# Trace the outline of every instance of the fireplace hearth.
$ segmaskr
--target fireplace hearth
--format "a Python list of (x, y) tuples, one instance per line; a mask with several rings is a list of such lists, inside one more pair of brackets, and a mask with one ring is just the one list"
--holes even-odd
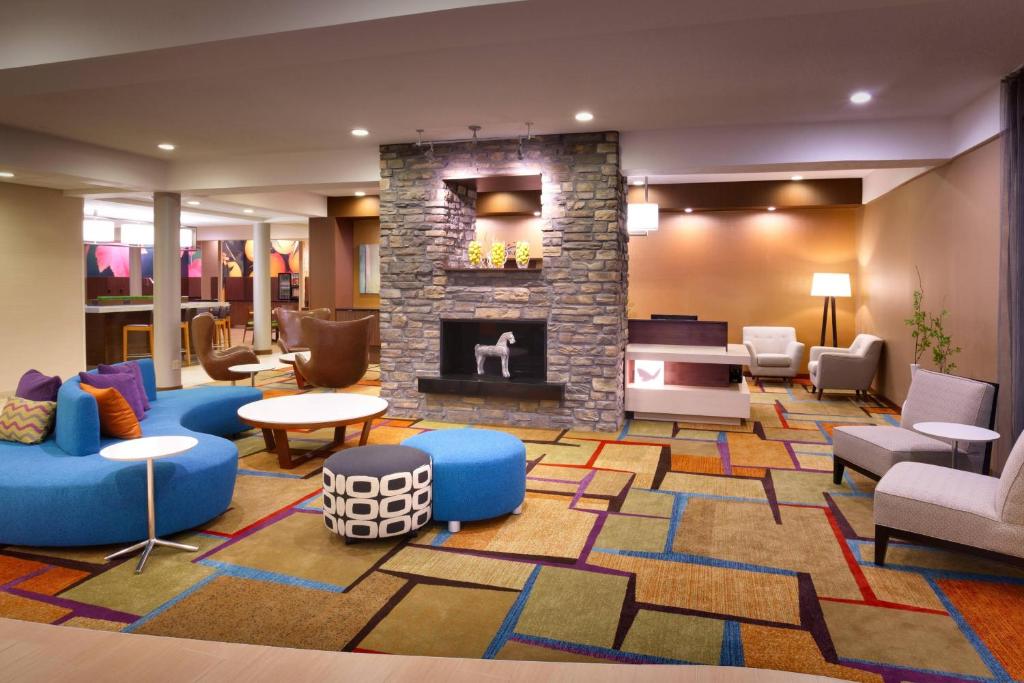
[[(471, 396), (487, 396), (539, 400), (563, 400), (565, 384), (547, 382), (547, 323), (543, 320), (444, 319), (440, 323), (440, 377), (418, 377), (418, 390), (423, 393), (438, 393)], [(477, 372), (476, 346), (494, 346), (505, 333), (511, 333), (515, 341), (508, 345), (508, 366), (510, 377), (503, 377), (501, 360), (497, 357), (484, 357), (483, 374)]]

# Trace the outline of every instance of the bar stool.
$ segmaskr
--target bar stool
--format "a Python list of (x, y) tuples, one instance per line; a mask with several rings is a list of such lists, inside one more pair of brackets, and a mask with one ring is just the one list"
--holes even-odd
[(149, 356), (153, 356), (153, 328), (151, 324), (124, 324), (122, 331), (122, 339), (123, 361), (128, 361), (130, 357), (143, 357), (145, 354), (129, 354), (128, 347), (129, 334), (135, 332), (143, 332), (148, 335), (149, 349)]
[(231, 346), (230, 306), (223, 306), (210, 310), (214, 317), (214, 334), (215, 332), (214, 344), (215, 348), (225, 349)]
[[(143, 357), (143, 354), (128, 354), (128, 345), (129, 333), (136, 332), (143, 332), (148, 335), (149, 349), (149, 356), (153, 356), (153, 324), (124, 324), (122, 332), (122, 337), (123, 361), (127, 361), (132, 357)], [(191, 365), (191, 355), (189, 326), (188, 322), (181, 322), (180, 327), (183, 337), (183, 347), (184, 363), (187, 367)]]

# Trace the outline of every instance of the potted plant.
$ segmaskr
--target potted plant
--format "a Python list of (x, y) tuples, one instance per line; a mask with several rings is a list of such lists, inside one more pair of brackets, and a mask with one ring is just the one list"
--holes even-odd
[(956, 369), (956, 363), (951, 359), (960, 352), (962, 348), (953, 345), (950, 337), (944, 330), (944, 320), (949, 311), (944, 308), (938, 316), (930, 316), (930, 324), (932, 339), (932, 359), (939, 371), (943, 373), (949, 373)]
[(923, 308), (923, 300), (924, 296), (922, 279), (919, 269), (917, 270), (919, 285), (913, 294), (912, 313), (911, 317), (905, 319), (905, 323), (911, 330), (911, 336), (914, 341), (914, 362), (910, 364), (911, 375), (912, 379), (920, 366), (920, 362), (925, 352), (932, 346), (932, 334), (929, 322), (929, 317)]
[(917, 269), (919, 287), (913, 292), (912, 315), (904, 321), (911, 330), (911, 335), (914, 341), (914, 363), (910, 365), (912, 378), (920, 366), (920, 362), (925, 352), (931, 348), (933, 362), (940, 373), (950, 373), (957, 367), (953, 359), (962, 349), (954, 344), (945, 329), (945, 320), (949, 310), (944, 309), (937, 315), (929, 314), (923, 307), (924, 290), (919, 269)]

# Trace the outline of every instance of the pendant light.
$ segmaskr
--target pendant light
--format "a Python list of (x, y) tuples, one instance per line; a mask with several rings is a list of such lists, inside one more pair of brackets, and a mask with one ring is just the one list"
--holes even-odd
[(659, 205), (648, 201), (648, 178), (644, 176), (644, 203), (627, 203), (627, 231), (633, 235), (644, 235), (658, 230), (659, 224)]

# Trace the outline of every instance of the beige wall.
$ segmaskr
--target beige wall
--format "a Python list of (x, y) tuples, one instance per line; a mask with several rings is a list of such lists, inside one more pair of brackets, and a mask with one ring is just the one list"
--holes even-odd
[[(652, 313), (694, 313), (707, 320), (728, 321), (730, 342), (740, 342), (744, 325), (780, 325), (796, 327), (799, 340), (810, 346), (819, 344), (823, 300), (809, 296), (813, 272), (856, 272), (856, 239), (860, 208), (815, 208), (770, 212), (760, 211), (730, 211), (687, 214), (662, 214), (659, 230), (646, 237), (631, 237), (629, 245), (629, 315), (633, 318), (647, 318)], [(848, 344), (854, 334), (854, 298), (837, 300), (839, 343)], [(853, 276), (854, 290), (858, 279)]]
[(361, 294), (359, 290), (359, 245), (366, 244), (380, 244), (380, 222), (378, 218), (353, 220), (354, 249), (353, 258), (353, 308), (370, 308), (377, 309), (381, 306), (379, 294)]
[[(911, 313), (912, 293), (917, 284), (915, 266), (921, 270), (925, 294), (925, 308), (937, 314), (943, 307), (949, 309), (948, 331), (963, 351), (957, 358), (956, 374), (987, 380), (997, 379), (998, 293), (1001, 173), (1001, 145), (995, 140), (913, 180), (865, 206), (859, 240), (859, 294), (857, 326), (864, 331), (875, 333), (887, 340), (877, 386), (879, 392), (897, 403), (904, 401), (910, 380), (909, 365), (913, 360), (913, 344), (904, 321)], [(929, 357), (921, 365), (932, 368)]]
[(84, 265), (82, 239), (83, 200), (66, 197), (59, 191), (0, 182), (0, 242), (4, 251), (3, 266), (0, 271), (0, 318), (5, 322), (0, 327), (0, 348), (5, 349), (6, 357), (0, 365), (0, 394), (13, 392), (22, 373), (31, 367), (47, 374), (59, 374), (63, 379), (85, 368), (84, 315)]

